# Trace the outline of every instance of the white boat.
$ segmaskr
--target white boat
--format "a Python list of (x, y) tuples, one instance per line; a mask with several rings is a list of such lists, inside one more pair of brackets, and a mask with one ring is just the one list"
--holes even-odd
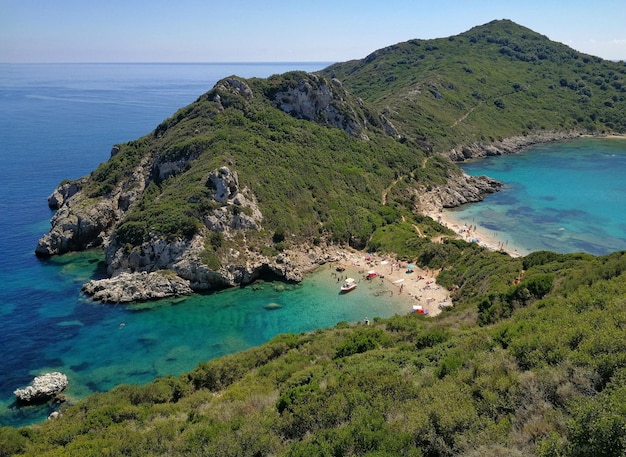
[(356, 281), (352, 278), (347, 278), (341, 287), (341, 292), (344, 293), (351, 291), (357, 287), (357, 285)]

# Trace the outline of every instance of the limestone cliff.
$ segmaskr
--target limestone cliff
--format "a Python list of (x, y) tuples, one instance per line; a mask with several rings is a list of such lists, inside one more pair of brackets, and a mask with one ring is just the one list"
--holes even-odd
[[(49, 207), (56, 209), (49, 232), (39, 240), (35, 253), (42, 257), (97, 247), (104, 249), (109, 279), (89, 282), (83, 290), (97, 299), (114, 302), (150, 299), (248, 283), (268, 272), (295, 281), (302, 279), (302, 271), (310, 267), (308, 260), (276, 251), (266, 240), (272, 235), (263, 226), (264, 218), (253, 190), (239, 182), (235, 156), (210, 171), (196, 172), (195, 191), (177, 205), (198, 206), (200, 212), (187, 221), (175, 220), (163, 224), (186, 225), (183, 234), (173, 235), (163, 228), (155, 229), (141, 219), (142, 211), (173, 192), (168, 187), (180, 176), (211, 159), (206, 152), (214, 138), (208, 126), (216, 116), (229, 111), (251, 112), (255, 103), (266, 103), (291, 116), (345, 131), (351, 136), (367, 141), (373, 130), (398, 138), (398, 133), (387, 119), (347, 92), (338, 80), (330, 80), (311, 74), (292, 72), (274, 78), (269, 86), (251, 86), (248, 81), (233, 76), (222, 79), (195, 103), (183, 109), (157, 127), (151, 136), (113, 147), (109, 160), (88, 176), (59, 185), (48, 199)], [(190, 123), (195, 125), (192, 131), (187, 130)]]
[[(83, 179), (62, 183), (49, 198), (49, 207), (56, 209), (49, 232), (38, 241), (36, 255), (47, 256), (97, 247), (104, 249), (108, 278), (88, 283), (82, 290), (96, 299), (111, 302), (146, 300), (250, 283), (266, 273), (297, 282), (312, 263), (326, 261), (328, 254), (299, 255), (303, 245), (321, 234), (332, 239), (333, 233), (324, 232), (327, 219), (337, 218), (338, 227), (361, 228), (364, 208), (378, 204), (382, 191), (399, 167), (417, 168), (426, 161), (423, 153), (405, 144), (391, 122), (345, 90), (339, 81), (297, 71), (269, 78), (267, 82), (245, 80), (232, 76), (219, 81), (214, 88), (161, 124), (150, 135), (112, 148), (109, 160)], [(416, 199), (424, 205), (450, 206), (478, 199), (495, 188), (491, 182), (464, 177)], [(317, 165), (314, 155), (320, 149), (324, 159), (314, 178), (328, 187), (314, 186), (307, 176), (289, 176), (291, 170), (283, 167), (281, 153), (293, 160)], [(307, 218), (306, 234), (292, 233), (289, 241), (274, 232), (298, 217)], [(289, 206), (270, 206), (273, 218), (268, 219), (258, 196), (259, 185), (272, 190), (263, 194), (264, 201), (286, 199)], [(342, 206), (352, 200), (351, 210), (342, 213), (328, 203), (329, 195), (343, 195)], [(310, 134), (312, 127), (300, 119), (316, 124), (318, 135), (333, 134), (318, 144)], [(273, 176), (264, 170), (268, 162), (276, 163), (275, 173), (283, 174), (275, 185)], [(306, 214), (275, 215), (301, 205)], [(242, 168), (246, 169), (247, 182), (239, 181)], [(293, 181), (299, 183), (284, 193), (276, 187), (290, 187)], [(311, 146), (299, 144), (300, 138), (310, 138)], [(327, 142), (342, 141), (343, 147)], [(300, 168), (306, 174), (312, 166)], [(414, 192), (423, 193), (418, 184)], [(251, 172), (249, 162), (257, 165)], [(340, 157), (344, 166), (336, 166)]]
[(374, 111), (366, 106), (361, 99), (356, 98), (348, 93), (343, 87), (341, 82), (335, 78), (330, 81), (315, 75), (304, 75), (295, 73), (294, 79), (281, 90), (274, 93), (272, 99), (276, 107), (296, 117), (319, 122), (341, 129), (354, 136), (367, 140), (367, 130), (372, 127), (380, 128), (388, 135), (400, 137), (392, 123), (381, 114)]
[(437, 186), (428, 190), (424, 189), (419, 193), (418, 204), (418, 209), (425, 214), (431, 214), (444, 208), (451, 208), (460, 206), (467, 203), (478, 202), (483, 200), (485, 196), (497, 192), (503, 184), (486, 176), (473, 177), (463, 173), (456, 176), (449, 177), (448, 181), (445, 185)]

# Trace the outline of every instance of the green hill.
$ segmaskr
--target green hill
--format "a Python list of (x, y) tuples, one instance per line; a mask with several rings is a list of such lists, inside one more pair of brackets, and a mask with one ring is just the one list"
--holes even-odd
[[(495, 21), (457, 36), (434, 40), (413, 40), (376, 51), (365, 59), (333, 65), (316, 76), (295, 72), (263, 79), (226, 78), (143, 138), (116, 147), (111, 159), (81, 181), (65, 184), (60, 212), (88, 215), (114, 201), (120, 217), (106, 227), (97, 224), (94, 238), (77, 239), (69, 248), (96, 244), (103, 230), (110, 230), (116, 252), (129, 256), (156, 238), (174, 243), (201, 235), (206, 240), (202, 261), (217, 270), (231, 247), (270, 256), (291, 244), (337, 242), (393, 252), (440, 271), (438, 283), (454, 289), (454, 308), (433, 319), (412, 315), (374, 321), (371, 325), (340, 323), (335, 328), (298, 335), (281, 335), (261, 347), (201, 364), (188, 375), (159, 379), (145, 386), (122, 386), (67, 407), (59, 419), (23, 429), (0, 428), (0, 455), (74, 456), (79, 455), (128, 455), (301, 456), (370, 455), (442, 456), (463, 455), (618, 456), (626, 453), (626, 252), (599, 257), (538, 252), (517, 260), (455, 239), (433, 245), (428, 238), (446, 230), (417, 212), (423, 193), (443, 191), (461, 171), (440, 153), (459, 147), (540, 132), (608, 133), (626, 131), (626, 65), (584, 55), (508, 21)], [(254, 217), (254, 204), (224, 206), (215, 196), (221, 192), (209, 177), (224, 165), (237, 172), (243, 202), (255, 202), (263, 216), (260, 228), (226, 235), (208, 230), (206, 218), (216, 214)]]
[(348, 90), (384, 113), (404, 135), (440, 152), (475, 142), (486, 144), (499, 139), (541, 131), (562, 131), (577, 130), (590, 133), (626, 132), (626, 63), (608, 61), (581, 53), (507, 20), (498, 20), (472, 29), (459, 35), (433, 40), (410, 40), (374, 52), (364, 59), (335, 64), (324, 70), (321, 74), (340, 79)]

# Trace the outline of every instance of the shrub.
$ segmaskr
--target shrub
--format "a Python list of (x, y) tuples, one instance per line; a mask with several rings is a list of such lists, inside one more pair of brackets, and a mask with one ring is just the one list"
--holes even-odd
[(350, 333), (338, 347), (335, 354), (335, 358), (339, 358), (346, 357), (351, 355), (365, 352), (379, 347), (391, 344), (392, 340), (384, 331), (376, 328), (369, 328), (367, 329), (358, 329)]

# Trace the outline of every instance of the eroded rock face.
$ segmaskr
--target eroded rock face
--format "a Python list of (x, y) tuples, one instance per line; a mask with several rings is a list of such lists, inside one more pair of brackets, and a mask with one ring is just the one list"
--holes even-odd
[(96, 300), (108, 303), (123, 303), (153, 300), (169, 297), (188, 295), (193, 292), (188, 281), (183, 279), (169, 271), (156, 271), (158, 272), (123, 273), (109, 279), (93, 280), (83, 285), (82, 290)]
[(101, 245), (104, 240), (117, 220), (118, 216), (114, 203), (110, 200), (103, 200), (92, 206), (85, 206), (79, 209), (75, 209), (68, 204), (64, 204), (51, 219), (51, 230), (39, 240), (35, 252), (39, 256), (47, 256), (66, 253), (72, 251), (79, 251)]
[(229, 77), (220, 81), (215, 87), (218, 89), (224, 90), (231, 93), (244, 96), (244, 98), (249, 99), (253, 97), (253, 93), (250, 87), (244, 82), (236, 78)]
[(296, 83), (276, 93), (273, 97), (274, 104), (283, 111), (295, 117), (325, 124), (345, 131), (349, 134), (365, 140), (369, 139), (366, 133), (369, 127), (374, 126), (381, 128), (389, 135), (398, 136), (396, 129), (383, 115), (370, 111), (360, 99), (352, 99), (352, 106), (348, 101), (349, 96), (342, 86), (341, 82), (336, 79), (331, 80), (330, 85), (325, 79), (313, 74), (308, 74), (299, 79)]
[(76, 181), (74, 181), (60, 184), (53, 192), (48, 198), (48, 204), (51, 209), (59, 209), (64, 203), (66, 201), (77, 193), (81, 190), (84, 183), (84, 178)]
[(88, 178), (82, 178), (74, 182), (61, 184), (48, 199), (50, 205), (53, 209), (56, 205), (59, 208), (51, 220), (51, 230), (39, 239), (38, 244), (35, 250), (36, 255), (43, 257), (62, 254), (73, 251), (79, 251), (100, 246), (105, 243), (113, 229), (124, 213), (143, 192), (149, 172), (148, 162), (150, 158), (144, 158), (138, 167), (132, 172), (128, 178), (118, 183), (109, 195), (95, 198), (91, 198), (84, 193), (83, 187)]
[(17, 389), (13, 392), (18, 402), (25, 404), (43, 403), (53, 398), (64, 390), (68, 384), (67, 376), (59, 372), (54, 372), (35, 377), (30, 385), (23, 389)]
[(498, 191), (502, 185), (500, 182), (486, 176), (473, 177), (464, 173), (457, 176), (448, 178), (448, 182), (444, 185), (435, 188), (420, 195), (419, 199), (421, 207), (419, 209), (426, 213), (443, 208), (451, 208), (460, 206), (467, 203), (482, 201), (486, 195), (494, 193)]

